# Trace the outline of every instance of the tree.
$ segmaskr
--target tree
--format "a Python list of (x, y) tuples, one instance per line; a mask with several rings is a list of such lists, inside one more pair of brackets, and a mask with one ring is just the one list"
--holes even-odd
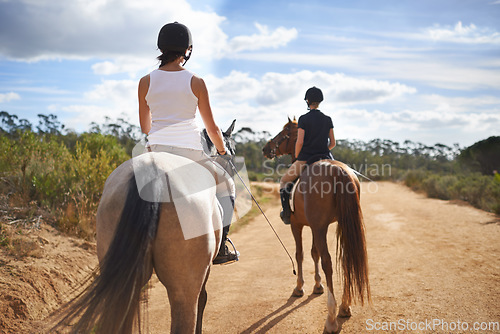
[(458, 158), (461, 164), (475, 171), (478, 171), (486, 175), (492, 175), (496, 171), (500, 171), (500, 136), (492, 136), (484, 140), (478, 142), (467, 148), (462, 151)]
[(0, 129), (0, 133), (5, 134), (13, 135), (19, 130), (23, 132), (32, 130), (32, 124), (25, 119), (19, 119), (17, 115), (12, 115), (5, 111), (1, 111), (0, 114), (1, 124)]
[(39, 124), (37, 127), (38, 133), (41, 134), (57, 135), (61, 135), (61, 131), (64, 129), (64, 125), (59, 122), (56, 115), (52, 114), (47, 115), (39, 114), (38, 113), (39, 120)]

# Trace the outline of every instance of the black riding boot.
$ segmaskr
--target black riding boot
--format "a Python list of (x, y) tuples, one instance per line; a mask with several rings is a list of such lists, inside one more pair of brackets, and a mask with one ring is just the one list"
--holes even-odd
[(228, 264), (233, 262), (238, 261), (239, 252), (235, 250), (234, 252), (229, 250), (228, 246), (226, 244), (227, 240), (234, 247), (233, 243), (231, 241), (227, 236), (229, 231), (233, 213), (234, 207), (234, 197), (230, 196), (218, 198), (223, 210), (223, 226), (221, 240), (221, 245), (217, 257), (213, 260), (213, 264)]
[(290, 224), (291, 209), (290, 204), (290, 195), (293, 187), (293, 183), (289, 183), (282, 189), (280, 189), (280, 195), (282, 207), (282, 212), (281, 210), (280, 216), (282, 220), (285, 224)]

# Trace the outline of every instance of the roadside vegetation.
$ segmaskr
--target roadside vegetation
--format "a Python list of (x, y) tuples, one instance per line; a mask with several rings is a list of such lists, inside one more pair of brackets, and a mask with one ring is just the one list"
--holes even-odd
[[(35, 129), (25, 120), (20, 120), (15, 116), (2, 112), (0, 116), (2, 122), (0, 142), (0, 193), (3, 200), (15, 215), (14, 219), (20, 219), (25, 223), (35, 221), (41, 214), (61, 231), (87, 239), (92, 239), (95, 231), (95, 214), (105, 180), (118, 165), (129, 159), (132, 146), (135, 142), (131, 132), (121, 131), (114, 133), (116, 123), (110, 123), (102, 129), (95, 126), (87, 132), (80, 134), (69, 131), (63, 134), (63, 127), (53, 115), (39, 115), (40, 123)], [(6, 235), (2, 241), (6, 243)]]
[[(480, 141), (469, 147), (463, 149), (457, 145), (449, 146), (437, 143), (433, 147), (407, 140), (403, 143), (387, 140), (375, 139), (367, 142), (354, 140), (337, 140), (337, 145), (332, 151), (334, 158), (343, 162), (372, 180), (387, 180), (401, 182), (416, 191), (423, 192), (429, 197), (447, 200), (458, 200), (467, 202), (476, 207), (483, 210), (500, 214), (500, 154), (500, 137), (496, 136)], [(238, 154), (244, 155), (250, 179), (254, 181), (278, 181), (290, 163), (290, 157), (282, 157), (271, 160), (266, 160), (261, 153), (262, 148), (271, 137), (270, 133), (262, 132), (254, 132), (250, 129), (244, 128), (236, 133)]]
[[(12, 237), (6, 231), (4, 224), (21, 221), (26, 225), (36, 225), (42, 216), (60, 231), (91, 240), (94, 236), (96, 211), (105, 180), (116, 167), (131, 157), (131, 150), (141, 137), (138, 127), (130, 124), (122, 119), (109, 120), (103, 125), (91, 124), (89, 130), (81, 133), (65, 129), (55, 115), (38, 115), (40, 122), (36, 125), (2, 110), (0, 114), (0, 193), (2, 217), (8, 217), (0, 222), (0, 246), (13, 246)], [(465, 201), (478, 208), (500, 214), (500, 176), (493, 171), (500, 169), (500, 137), (491, 137), (466, 148), (437, 144), (431, 147), (409, 141), (402, 143), (378, 139), (367, 142), (346, 140), (338, 140), (337, 146), (332, 151), (335, 158), (346, 163), (372, 180), (390, 180), (403, 182), (414, 190), (424, 192), (430, 197)], [(244, 156), (247, 170), (251, 181), (277, 181), (290, 164), (289, 156), (267, 161), (262, 155), (262, 148), (271, 136), (268, 132), (255, 132), (248, 128), (242, 128), (235, 135), (238, 155)], [(264, 193), (262, 202), (277, 200)], [(262, 192), (258, 186), (252, 188), (257, 195)]]

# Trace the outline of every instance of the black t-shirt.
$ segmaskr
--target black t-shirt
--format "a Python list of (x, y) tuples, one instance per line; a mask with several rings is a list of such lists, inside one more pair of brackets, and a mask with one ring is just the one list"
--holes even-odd
[(328, 154), (329, 152), (328, 145), (329, 147), (329, 135), (330, 131), (333, 127), (332, 119), (317, 109), (314, 109), (299, 117), (298, 123), (298, 127), (305, 131), (303, 146), (296, 160), (302, 160), (306, 161), (313, 156), (323, 154)]

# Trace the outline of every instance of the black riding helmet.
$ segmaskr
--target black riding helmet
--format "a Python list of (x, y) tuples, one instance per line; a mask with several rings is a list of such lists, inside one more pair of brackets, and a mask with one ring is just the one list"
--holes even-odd
[(306, 100), (310, 103), (317, 102), (322, 102), (323, 100), (323, 96), (322, 91), (318, 88), (314, 86), (310, 88), (306, 91), (306, 92), (304, 100)]
[(171, 51), (185, 52), (189, 49), (189, 53), (184, 55), (185, 62), (189, 59), (191, 55), (193, 44), (191, 34), (189, 29), (184, 25), (177, 22), (165, 24), (161, 29), (159, 33), (158, 38), (157, 46), (162, 52)]

